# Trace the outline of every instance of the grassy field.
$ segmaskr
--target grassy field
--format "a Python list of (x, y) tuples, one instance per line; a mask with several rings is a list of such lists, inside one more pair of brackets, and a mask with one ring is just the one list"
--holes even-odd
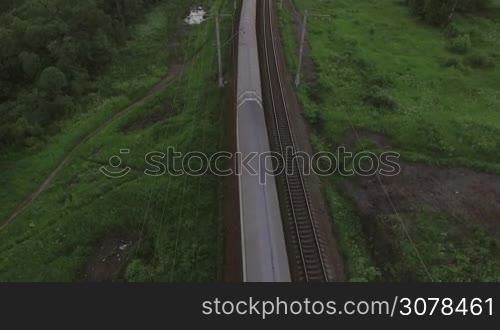
[[(6, 219), (18, 203), (25, 198), (38, 186), (75, 145), (104, 122), (136, 100), (143, 97), (151, 87), (167, 74), (168, 66), (168, 60), (165, 48), (167, 41), (175, 36), (177, 17), (187, 9), (167, 4), (163, 11), (157, 11), (148, 15), (144, 23), (136, 27), (133, 38), (120, 52), (116, 60), (99, 78), (95, 83), (95, 93), (89, 94), (84, 103), (79, 105), (82, 113), (67, 119), (59, 125), (60, 133), (50, 137), (48, 141), (17, 152), (13, 151), (0, 156), (0, 166), (3, 175), (0, 179), (0, 184), (5, 188), (0, 191), (0, 198), (2, 205), (0, 212), (0, 219)], [(164, 14), (167, 9), (170, 13), (168, 17)]]
[[(99, 80), (97, 92), (87, 101), (88, 112), (62, 124), (62, 130), (45, 144), (21, 153), (12, 153), (2, 157), (0, 164), (2, 170), (1, 219), (5, 219), (19, 202), (26, 198), (68, 152), (73, 149), (76, 143), (118, 112), (146, 94), (151, 87), (166, 75), (170, 66), (181, 63), (185, 64), (183, 76), (140, 107), (117, 119), (104, 130), (75, 150), (71, 161), (32, 205), (0, 233), (0, 281), (79, 281), (84, 276), (86, 264), (107, 237), (132, 238), (134, 248), (129, 257), (131, 261), (125, 271), (113, 275), (109, 280), (150, 281), (213, 281), (219, 278), (222, 244), (221, 234), (219, 180), (212, 176), (192, 177), (148, 177), (144, 175), (144, 155), (150, 151), (166, 151), (169, 145), (180, 151), (197, 150), (209, 153), (217, 150), (222, 144), (223, 91), (216, 87), (215, 80), (216, 75), (213, 24), (211, 20), (200, 26), (189, 27), (182, 35), (177, 35), (180, 21), (190, 5), (180, 1), (168, 1), (151, 11), (142, 24), (136, 27), (133, 38), (122, 51), (112, 66)], [(107, 164), (109, 157), (125, 148), (130, 149), (130, 154), (123, 157), (124, 165), (134, 169), (126, 178), (115, 180), (106, 178), (99, 171), (99, 166)], [(217, 7), (224, 5), (225, 1), (204, 1), (207, 5)], [(224, 38), (228, 39), (230, 20), (224, 23)], [(172, 45), (177, 38), (182, 47)]]
[[(317, 149), (330, 150), (345, 142), (347, 135), (352, 134), (352, 129), (381, 133), (406, 162), (434, 165), (441, 168), (452, 167), (464, 167), (487, 173), (500, 174), (500, 28), (500, 1), (494, 1), (497, 8), (481, 16), (459, 16), (452, 25), (445, 29), (435, 28), (410, 15), (408, 8), (401, 2), (389, 0), (329, 1), (293, 0), (296, 6), (302, 14), (306, 8), (313, 14), (332, 14), (331, 19), (310, 17), (308, 28), (311, 55), (316, 65), (318, 80), (299, 87), (299, 95), (307, 118), (314, 129), (313, 141)], [(449, 215), (422, 212), (407, 222), (417, 246), (434, 279), (439, 281), (498, 280), (499, 264), (497, 243), (480, 230), (450, 219)], [(325, 179), (326, 192), (339, 233), (339, 239), (347, 265), (350, 280), (430, 280), (417, 269), (422, 266), (402, 234), (394, 235), (399, 251), (403, 256), (400, 263), (389, 265), (380, 255), (385, 253), (375, 247), (350, 199), (338, 187), (339, 177)], [(293, 23), (290, 12), (286, 7), (281, 13), (284, 42), (291, 71), (295, 72), (297, 62)], [(466, 50), (455, 51), (456, 39), (467, 35)], [(445, 242), (438, 242), (440, 233), (446, 237)], [(368, 140), (364, 147), (376, 149)], [(476, 264), (482, 266), (483, 270), (474, 269)], [(450, 244), (444, 248), (440, 244)]]

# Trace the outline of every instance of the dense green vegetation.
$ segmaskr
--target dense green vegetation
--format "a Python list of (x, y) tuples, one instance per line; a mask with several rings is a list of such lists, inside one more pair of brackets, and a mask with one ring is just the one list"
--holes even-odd
[(445, 25), (450, 23), (455, 17), (455, 13), (477, 13), (488, 9), (491, 5), (491, 0), (406, 0), (407, 4), (412, 12), (416, 15), (420, 16), (427, 21), (436, 25)]
[(106, 66), (110, 63), (120, 47), (130, 38), (130, 27), (142, 17), (145, 11), (157, 2), (157, 0), (85, 0), (74, 2), (59, 0), (29, 0), (22, 2), (11, 3), (10, 10), (0, 16), (0, 103), (0, 147), (2, 151), (8, 147), (31, 146), (58, 128), (54, 124), (62, 118), (82, 110), (88, 100), (82, 99), (96, 88), (94, 81)]
[[(333, 19), (310, 18), (308, 30), (313, 59), (317, 66), (318, 80), (301, 85), (298, 92), (307, 118), (314, 128), (313, 142), (318, 150), (333, 150), (353, 134), (353, 129), (381, 133), (407, 162), (421, 162), (439, 166), (466, 167), (485, 172), (500, 174), (500, 5), (500, 1), (434, 1), (350, 0), (327, 1), (293, 0), (300, 12), (308, 8), (311, 13), (331, 14)], [(354, 207), (350, 197), (338, 188), (341, 179), (334, 177), (324, 181), (350, 280), (428, 280), (413, 246), (394, 217), (373, 230)], [(461, 281), (498, 280), (500, 265), (496, 240), (466, 219), (457, 219), (449, 215), (423, 209), (419, 214), (403, 214), (403, 219), (435, 281)], [(281, 14), (286, 51), (291, 70), (296, 71), (296, 46), (290, 11), (286, 8)], [(389, 244), (376, 246), (373, 231), (382, 233)], [(368, 148), (377, 151), (373, 143), (367, 143)]]
[[(142, 96), (156, 83), (167, 74), (169, 58), (174, 56), (176, 52), (166, 52), (166, 40), (175, 40), (175, 34), (178, 27), (178, 17), (185, 14), (187, 7), (178, 7), (176, 3), (162, 4), (164, 10), (171, 12), (166, 18), (164, 14), (148, 15), (147, 21), (130, 31), (130, 39), (116, 54), (113, 61), (91, 83), (93, 87), (75, 103), (75, 112), (56, 121), (41, 131), (40, 139), (29, 139), (25, 142), (33, 141), (27, 146), (15, 145), (3, 150), (0, 160), (2, 171), (0, 197), (1, 202), (0, 217), (4, 221), (17, 205), (36, 189), (64, 157), (81, 141), (114, 115)], [(15, 126), (15, 122), (5, 121), (1, 123), (7, 128)], [(16, 106), (16, 102), (4, 102), (0, 107)]]
[[(108, 279), (135, 281), (214, 281), (220, 277), (221, 249), (221, 224), (219, 210), (219, 180), (213, 176), (191, 177), (148, 177), (144, 175), (144, 154), (149, 151), (165, 151), (169, 145), (180, 151), (200, 150), (209, 153), (220, 147), (222, 140), (222, 90), (206, 81), (215, 81), (215, 50), (209, 46), (214, 42), (213, 20), (194, 27), (183, 26), (182, 20), (191, 5), (181, 1), (162, 1), (127, 28), (127, 37), (122, 46), (117, 43), (113, 56), (86, 82), (92, 86), (80, 96), (73, 95), (67, 87), (74, 77), (61, 69), (40, 70), (38, 79), (33, 80), (33, 88), (39, 89), (48, 74), (62, 83), (60, 72), (65, 75), (66, 87), (55, 91), (71, 97), (78, 110), (53, 120), (47, 128), (54, 126), (60, 128), (28, 148), (5, 154), (0, 161), (3, 176), (0, 198), (2, 221), (40, 184), (64, 157), (70, 155), (70, 160), (43, 193), (7, 227), (0, 231), (0, 281), (82, 281), (87, 264), (103, 241), (110, 237), (134, 238), (134, 249), (130, 256), (131, 261), (123, 272)], [(123, 157), (124, 165), (134, 169), (127, 177), (116, 181), (105, 177), (97, 170), (122, 148), (130, 148), (130, 154)], [(185, 64), (182, 78), (148, 91), (154, 85), (163, 78), (174, 64)], [(202, 1), (211, 9), (226, 5), (226, 1)], [(229, 39), (229, 19), (223, 23), (224, 38)], [(20, 90), (28, 88), (29, 81), (16, 87)], [(153, 95), (142, 101), (133, 103), (146, 95)]]

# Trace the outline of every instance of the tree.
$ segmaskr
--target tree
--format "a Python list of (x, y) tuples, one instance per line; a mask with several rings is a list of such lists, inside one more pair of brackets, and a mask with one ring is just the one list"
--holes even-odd
[(45, 130), (62, 116), (74, 108), (74, 104), (92, 88), (92, 82), (112, 59), (119, 46), (127, 40), (129, 26), (135, 22), (151, 4), (156, 3), (160, 0), (80, 0), (76, 1), (60, 0), (0, 0), (0, 145), (6, 145), (2, 139), (15, 143), (24, 136), (32, 136), (30, 129), (36, 126), (41, 130)]
[(19, 56), (25, 77), (29, 80), (31, 81), (39, 72), (40, 68), (40, 58), (37, 54), (27, 51), (23, 51)]
[(46, 93), (46, 95), (52, 98), (60, 94), (62, 89), (67, 86), (67, 82), (65, 74), (56, 67), (47, 67), (42, 72), (38, 81), (38, 86), (42, 92)]

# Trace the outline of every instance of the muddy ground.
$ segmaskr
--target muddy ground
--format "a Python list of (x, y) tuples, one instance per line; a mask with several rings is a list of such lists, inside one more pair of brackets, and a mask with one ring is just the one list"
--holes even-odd
[(83, 273), (82, 280), (86, 282), (107, 282), (122, 279), (127, 265), (131, 256), (137, 245), (138, 239), (138, 235), (134, 233), (113, 233), (97, 243), (94, 253), (89, 258), (84, 268)]
[[(459, 219), (463, 219), (480, 225), (489, 233), (500, 238), (500, 177), (495, 175), (477, 172), (468, 169), (440, 167), (424, 164), (400, 161), (401, 172), (398, 176), (380, 178), (395, 207), (390, 204), (386, 195), (376, 177), (358, 177), (344, 180), (339, 188), (347, 193), (352, 199), (361, 216), (371, 219), (390, 215), (395, 213), (394, 208), (400, 213), (410, 215), (422, 210), (442, 213)], [(357, 130), (359, 138), (372, 141), (376, 147), (382, 150), (393, 150), (390, 141), (381, 134), (362, 130)], [(345, 146), (349, 148), (353, 141), (353, 133), (347, 135)]]
[[(398, 245), (390, 228), (391, 222), (395, 221), (395, 214), (403, 216), (405, 220), (415, 219), (418, 213), (422, 211), (445, 215), (474, 225), (478, 225), (493, 237), (500, 238), (500, 176), (476, 172), (468, 169), (439, 167), (425, 164), (404, 162), (400, 160), (401, 174), (391, 177), (354, 177), (340, 180), (335, 188), (351, 199), (355, 210), (363, 222), (363, 227), (374, 253), (378, 251), (388, 251)], [(380, 150), (395, 150), (388, 139), (381, 134), (368, 131), (358, 130), (357, 135), (350, 131), (340, 143), (350, 149), (359, 138), (370, 141)], [(311, 49), (306, 36), (302, 71), (304, 82), (314, 84), (317, 79), (316, 65), (310, 55)], [(285, 0), (285, 4), (292, 13), (293, 17), (296, 45), (299, 46), (302, 17), (291, 0)], [(310, 127), (301, 120), (296, 119), (296, 124), (303, 127), (299, 130), (300, 142), (308, 140)], [(313, 190), (319, 191), (320, 181), (312, 180)], [(390, 251), (379, 261), (386, 262), (391, 260)], [(325, 218), (330, 218), (328, 211), (322, 206), (321, 212)], [(338, 254), (334, 237), (332, 247), (336, 256)], [(342, 268), (341, 258), (337, 257), (337, 267)], [(310, 146), (307, 142), (303, 149), (310, 151)], [(316, 193), (314, 198), (323, 199)], [(399, 254), (398, 250), (393, 253)]]

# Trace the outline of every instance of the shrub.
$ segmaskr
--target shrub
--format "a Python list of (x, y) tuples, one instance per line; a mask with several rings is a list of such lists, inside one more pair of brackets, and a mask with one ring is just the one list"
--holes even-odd
[(26, 78), (31, 80), (33, 78), (37, 75), (40, 69), (40, 59), (38, 55), (34, 53), (28, 52), (24, 51), (26, 52), (22, 52), (19, 56), (24, 74)]
[(49, 105), (49, 116), (53, 119), (58, 119), (69, 113), (70, 113), (73, 108), (73, 102), (72, 97), (65, 95), (58, 95)]
[(315, 107), (313, 108), (309, 108), (305, 109), (304, 114), (305, 119), (312, 125), (316, 125), (316, 124), (320, 123), (321, 118), (320, 111)]
[(483, 54), (479, 53), (475, 53), (468, 56), (464, 59), (464, 63), (468, 66), (472, 68), (483, 69), (491, 69), (495, 67), (495, 62), (489, 57)]
[(469, 33), (468, 33), (470, 36), (472, 44), (476, 45), (479, 44), (483, 43), (484, 41), (483, 31), (480, 28), (476, 27), (472, 27), (469, 31)]
[(446, 26), (453, 20), (455, 12), (471, 13), (486, 9), (491, 4), (491, 0), (407, 0), (407, 3), (412, 13), (423, 18), (427, 21), (434, 25)]
[(455, 38), (463, 34), (463, 32), (459, 26), (458, 25), (458, 24), (452, 22), (445, 28), (444, 32), (447, 37), (451, 38)]
[(491, 52), (489, 55), (492, 59), (495, 58), (495, 59), (500, 58), (500, 53), (495, 52)]
[(126, 273), (126, 277), (127, 281), (132, 282), (146, 282), (150, 281), (152, 276), (151, 271), (148, 266), (144, 264), (142, 260), (138, 259), (133, 259), (130, 263), (127, 268)]
[(370, 88), (368, 92), (364, 98), (364, 101), (368, 104), (378, 109), (383, 109), (387, 110), (396, 111), (400, 109), (399, 103), (392, 96), (388, 95), (385, 91), (375, 85), (374, 87)]
[(307, 93), (310, 98), (316, 103), (320, 104), (323, 100), (324, 95), (330, 94), (332, 92), (330, 86), (325, 82), (321, 79), (318, 79), (314, 81), (314, 82), (307, 85)]
[(304, 110), (303, 114), (304, 118), (312, 125), (320, 124), (321, 120), (321, 113), (316, 102), (305, 95), (304, 94), (303, 105)]
[(67, 85), (67, 80), (65, 74), (55, 67), (46, 67), (41, 74), (38, 83), (38, 87), (44, 92), (51, 96), (57, 95), (61, 90), (63, 88)]
[(458, 68), (461, 64), (461, 62), (456, 58), (446, 58), (442, 63), (443, 67), (449, 68), (451, 67)]
[(376, 75), (369, 80), (369, 84), (373, 86), (377, 86), (383, 88), (393, 88), (395, 85), (394, 81), (387, 75)]
[(471, 69), (467, 67), (457, 58), (448, 58), (444, 60), (441, 63), (443, 67), (448, 68), (453, 68), (458, 70), (464, 73), (468, 73), (470, 70)]
[(460, 7), (459, 9), (464, 12), (475, 12), (484, 10), (491, 6), (492, 1), (490, 0), (460, 0), (459, 3), (460, 3)]
[(450, 40), (448, 47), (448, 50), (454, 53), (460, 54), (464, 54), (468, 52), (470, 50), (471, 46), (471, 42), (470, 35), (468, 34), (463, 34), (459, 36)]

